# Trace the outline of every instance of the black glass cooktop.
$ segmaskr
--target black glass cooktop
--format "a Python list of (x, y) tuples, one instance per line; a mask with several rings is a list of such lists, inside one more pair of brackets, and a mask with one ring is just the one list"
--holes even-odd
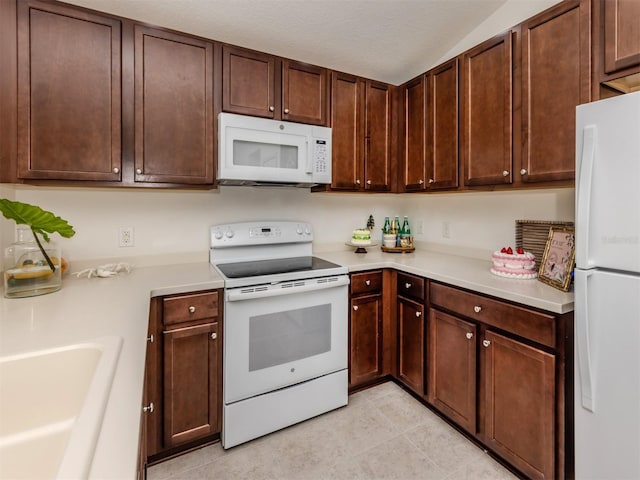
[(302, 257), (294, 257), (278, 259), (273, 259), (257, 261), (217, 264), (217, 268), (228, 278), (239, 278), (279, 274), (293, 272), (310, 271), (314, 271), (340, 267), (340, 265), (311, 256), (306, 256)]

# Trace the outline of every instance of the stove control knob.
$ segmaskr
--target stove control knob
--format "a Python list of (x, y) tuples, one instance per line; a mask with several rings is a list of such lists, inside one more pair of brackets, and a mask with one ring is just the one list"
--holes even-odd
[(298, 224), (296, 228), (296, 232), (298, 235), (302, 235), (303, 231), (303, 230), (302, 226)]
[(306, 235), (310, 235), (311, 233), (311, 228), (308, 224), (306, 227), (305, 225), (305, 230), (304, 230)]
[(215, 239), (219, 240), (223, 238), (223, 233), (221, 231), (217, 230), (214, 234)]
[(225, 232), (225, 236), (228, 238), (232, 238), (234, 235), (234, 234), (233, 230), (229, 229)]

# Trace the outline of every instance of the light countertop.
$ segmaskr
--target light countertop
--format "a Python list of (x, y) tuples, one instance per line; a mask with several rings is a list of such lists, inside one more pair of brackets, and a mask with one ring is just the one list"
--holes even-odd
[[(112, 479), (135, 479), (136, 475), (150, 297), (212, 289), (223, 288), (223, 281), (208, 262), (192, 263), (134, 268), (131, 273), (105, 279), (64, 276), (62, 289), (52, 294), (21, 299), (0, 299), (0, 356), (33, 351), (87, 341), (104, 336), (121, 336), (123, 343), (89, 478)], [(573, 293), (564, 293), (536, 280), (514, 280), (497, 277), (489, 272), (490, 261), (426, 251), (404, 254), (382, 253), (378, 247), (370, 247), (367, 254), (356, 254), (352, 251), (324, 252), (315, 255), (327, 260), (347, 266), (350, 272), (381, 268), (392, 268), (511, 301), (557, 313), (573, 311)]]

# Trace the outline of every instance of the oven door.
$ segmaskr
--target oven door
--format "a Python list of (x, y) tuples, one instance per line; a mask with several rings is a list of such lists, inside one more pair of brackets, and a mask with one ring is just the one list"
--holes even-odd
[(230, 289), (225, 292), (224, 371), (224, 403), (228, 404), (302, 382), (347, 368), (348, 316), (348, 275), (337, 276), (267, 285)]

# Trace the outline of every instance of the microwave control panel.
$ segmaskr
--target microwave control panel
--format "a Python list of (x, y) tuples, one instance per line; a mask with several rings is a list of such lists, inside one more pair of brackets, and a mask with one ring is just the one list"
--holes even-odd
[(313, 145), (312, 157), (313, 161), (313, 171), (314, 181), (330, 183), (331, 181), (331, 148), (329, 143), (325, 139), (313, 138)]

